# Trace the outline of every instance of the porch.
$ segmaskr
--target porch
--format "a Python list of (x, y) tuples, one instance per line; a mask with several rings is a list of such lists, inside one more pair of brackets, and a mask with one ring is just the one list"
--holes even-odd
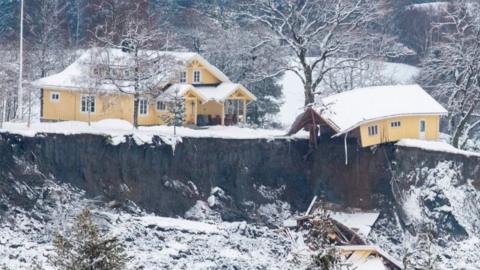
[(203, 103), (197, 99), (193, 98), (187, 98), (185, 103), (186, 117), (186, 125), (207, 126), (212, 126), (219, 125), (232, 126), (241, 123), (246, 123), (247, 115), (247, 104), (249, 102), (244, 99), (234, 98), (236, 99), (228, 99), (222, 102), (214, 101), (210, 101)]
[(171, 86), (158, 97), (156, 101), (162, 101), (171, 102), (173, 96), (180, 95), (183, 97), (185, 110), (185, 125), (206, 126), (221, 125), (230, 126), (242, 123), (246, 123), (247, 117), (247, 105), (251, 102), (256, 100), (256, 97), (242, 85), (227, 82), (216, 85), (197, 85), (175, 84)]

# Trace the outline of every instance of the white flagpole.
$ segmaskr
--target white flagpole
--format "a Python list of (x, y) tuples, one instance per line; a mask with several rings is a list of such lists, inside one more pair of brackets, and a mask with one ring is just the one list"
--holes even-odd
[(22, 83), (23, 77), (23, 36), (24, 4), (24, 0), (21, 0), (20, 29), (20, 38), (19, 59), (19, 72), (18, 89), (18, 93), (17, 97), (18, 101), (18, 107), (17, 118), (19, 119), (23, 119), (23, 87)]

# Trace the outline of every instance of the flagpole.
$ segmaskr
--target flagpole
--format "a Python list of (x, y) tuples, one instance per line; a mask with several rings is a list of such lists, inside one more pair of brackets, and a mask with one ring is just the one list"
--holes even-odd
[(19, 72), (18, 89), (18, 93), (17, 97), (18, 101), (18, 109), (17, 118), (23, 120), (23, 87), (22, 83), (23, 77), (23, 31), (24, 9), (24, 0), (21, 0), (20, 23), (20, 38), (19, 59)]

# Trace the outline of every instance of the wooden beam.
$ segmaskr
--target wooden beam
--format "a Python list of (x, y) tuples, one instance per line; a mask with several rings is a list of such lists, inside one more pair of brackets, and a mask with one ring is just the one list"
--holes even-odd
[(198, 100), (196, 97), (194, 101), (195, 106), (194, 113), (194, 122), (195, 126), (197, 125), (198, 113)]
[(222, 124), (224, 127), (225, 123), (225, 102), (224, 100), (221, 104), (222, 108), (221, 122), (221, 126)]
[(243, 102), (243, 123), (246, 124), (247, 112), (247, 107), (246, 100), (244, 97)]

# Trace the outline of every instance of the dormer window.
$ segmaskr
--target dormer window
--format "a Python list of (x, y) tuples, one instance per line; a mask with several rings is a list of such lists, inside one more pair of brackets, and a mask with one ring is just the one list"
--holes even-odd
[(196, 69), (193, 73), (194, 77), (193, 75), (193, 83), (200, 83), (201, 77), (201, 71), (197, 70)]
[(180, 72), (180, 83), (186, 83), (187, 81), (187, 73), (185, 71), (181, 71), (183, 72)]

